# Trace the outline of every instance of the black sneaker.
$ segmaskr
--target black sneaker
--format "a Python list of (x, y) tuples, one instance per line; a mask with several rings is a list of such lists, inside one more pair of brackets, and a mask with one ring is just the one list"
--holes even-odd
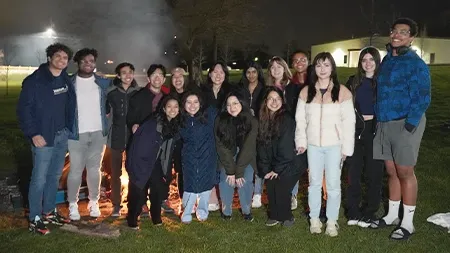
[(222, 219), (227, 220), (227, 221), (232, 219), (232, 216), (231, 215), (227, 215), (221, 214)]
[(248, 214), (243, 214), (243, 217), (245, 221), (247, 221), (252, 222), (254, 219), (253, 215), (250, 213)]
[(368, 228), (374, 221), (374, 219), (369, 217), (363, 217), (358, 221), (357, 225), (360, 227), (364, 228)]
[(34, 220), (29, 222), (29, 231), (32, 232), (43, 235), (49, 234), (50, 232), (50, 231), (46, 226), (43, 221), (38, 217), (40, 216), (36, 216)]
[(61, 226), (64, 224), (67, 224), (71, 222), (70, 219), (67, 218), (59, 214), (56, 209), (50, 213), (43, 216), (43, 223), (46, 224), (52, 223), (53, 224)]
[(169, 206), (168, 200), (166, 200), (162, 202), (161, 205), (161, 209), (162, 209), (164, 213), (174, 213), (174, 209)]

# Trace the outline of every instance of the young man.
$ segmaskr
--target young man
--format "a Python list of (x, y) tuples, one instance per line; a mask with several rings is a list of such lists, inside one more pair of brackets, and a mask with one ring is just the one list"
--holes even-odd
[[(168, 94), (169, 90), (163, 90), (164, 84), (166, 80), (166, 70), (164, 66), (160, 64), (152, 64), (147, 71), (148, 81), (147, 86), (139, 91), (130, 101), (130, 108), (127, 120), (128, 125), (134, 134), (140, 125), (153, 113), (158, 110), (158, 106), (163, 96)], [(175, 211), (168, 205), (167, 201), (164, 201), (161, 206), (165, 212), (172, 213)], [(168, 196), (169, 186), (170, 182), (167, 185), (167, 194), (163, 194), (162, 198), (167, 200)], [(142, 214), (145, 215), (149, 214), (145, 205)]]
[(45, 235), (50, 232), (44, 224), (51, 223), (59, 225), (70, 222), (70, 220), (60, 215), (56, 209), (56, 195), (67, 151), (69, 130), (72, 126), (75, 112), (75, 92), (66, 70), (68, 63), (72, 56), (72, 50), (65, 45), (59, 43), (55, 43), (46, 48), (47, 63), (42, 64), (38, 69), (24, 80), (17, 107), (17, 114), (20, 127), (26, 137), (30, 139), (31, 143), (33, 166), (29, 190), (29, 231)]
[(109, 87), (107, 93), (107, 109), (106, 113), (111, 117), (112, 126), (108, 136), (108, 145), (111, 149), (111, 198), (113, 205), (112, 217), (116, 217), (120, 216), (121, 206), (121, 184), (120, 177), (122, 173), (123, 154), (127, 146), (131, 131), (127, 126), (126, 121), (130, 98), (140, 89), (134, 79), (134, 74), (135, 68), (132, 64), (124, 62), (118, 65), (115, 70), (117, 76), (113, 81), (113, 85)]
[(414, 231), (413, 218), (416, 207), (417, 194), (418, 188), (414, 170), (417, 160), (421, 141), (425, 128), (426, 121), (425, 113), (431, 101), (430, 90), (431, 83), (429, 69), (423, 60), (411, 49), (411, 45), (418, 32), (418, 27), (415, 21), (408, 18), (400, 18), (394, 22), (391, 28), (390, 42), (387, 46), (388, 53), (382, 61), (378, 75), (377, 98), (375, 109), (375, 113), (379, 123), (374, 141), (374, 159), (381, 159), (385, 161), (386, 171), (389, 177), (388, 181), (389, 187), (389, 207), (388, 214), (381, 219), (375, 221), (371, 224), (371, 228), (379, 228), (392, 225), (397, 225), (399, 221), (399, 210), (400, 202), (403, 201), (403, 218), (399, 227), (393, 231), (390, 238), (397, 240), (407, 240)]
[(67, 184), (67, 191), (69, 206), (69, 218), (72, 220), (80, 220), (80, 215), (78, 209), (78, 194), (84, 169), (86, 168), (87, 175), (86, 179), (89, 192), (89, 201), (88, 208), (91, 217), (98, 217), (101, 215), (98, 203), (100, 193), (101, 173), (101, 164), (105, 147), (108, 128), (106, 113), (106, 94), (110, 81), (94, 74), (98, 54), (96, 49), (83, 48), (74, 55), (74, 60), (78, 65), (78, 72), (70, 77), (75, 89), (77, 106), (72, 132), (68, 143), (70, 162), (70, 169)]

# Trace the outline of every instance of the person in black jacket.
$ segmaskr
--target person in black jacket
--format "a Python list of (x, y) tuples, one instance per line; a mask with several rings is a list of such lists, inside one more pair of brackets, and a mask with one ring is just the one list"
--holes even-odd
[(265, 179), (267, 183), (267, 194), (269, 202), (268, 219), (266, 223), (267, 226), (274, 226), (281, 223), (284, 226), (293, 226), (294, 220), (291, 209), (291, 200), (292, 190), (302, 172), (306, 169), (302, 164), (305, 164), (304, 157), (297, 154), (294, 141), (296, 122), (286, 109), (286, 106), (283, 99), (283, 94), (280, 89), (273, 87), (269, 87), (264, 97), (263, 103), (260, 110), (259, 123), (259, 131), (257, 139), (257, 154), (258, 170), (260, 177)]
[[(373, 159), (373, 139), (375, 134), (376, 120), (374, 117), (374, 107), (377, 81), (376, 76), (380, 63), (380, 55), (378, 50), (373, 47), (367, 47), (362, 50), (359, 57), (358, 68), (356, 75), (350, 77), (346, 85), (352, 93), (355, 106), (356, 119), (355, 132), (355, 150), (353, 155), (347, 159), (348, 169), (347, 207), (348, 225), (357, 225), (361, 227), (369, 227), (371, 223), (375, 220), (375, 214), (378, 210), (381, 199), (381, 191), (383, 172), (383, 161)], [(367, 194), (367, 204), (362, 216), (360, 211), (361, 191), (361, 174), (364, 168), (368, 185)]]
[(258, 123), (257, 119), (253, 117), (246, 102), (241, 98), (237, 92), (231, 92), (226, 96), (222, 111), (215, 121), (215, 131), (216, 147), (219, 159), (220, 176), (219, 189), (222, 202), (222, 217), (226, 220), (231, 219), (234, 190), (237, 186), (242, 213), (245, 220), (252, 221), (251, 207), (253, 188), (253, 176), (256, 165), (256, 138), (258, 130)]
[(154, 225), (162, 225), (161, 214), (162, 192), (166, 189), (165, 185), (170, 173), (172, 169), (172, 156), (176, 141), (179, 137), (180, 119), (179, 113), (180, 107), (178, 100), (170, 96), (166, 96), (161, 102), (161, 109), (156, 117), (150, 117), (142, 123), (135, 133), (134, 137), (129, 146), (127, 152), (126, 169), (129, 175), (128, 202), (128, 211), (127, 220), (130, 227), (135, 229), (139, 229), (137, 222), (143, 206), (147, 200), (148, 191), (150, 188), (150, 196), (151, 206), (150, 208), (151, 218)]
[(139, 88), (134, 78), (134, 73), (135, 69), (133, 65), (125, 62), (118, 65), (115, 70), (117, 76), (113, 81), (113, 85), (107, 90), (107, 113), (112, 123), (108, 138), (108, 143), (107, 143), (111, 150), (111, 198), (113, 206), (112, 216), (116, 217), (120, 216), (121, 204), (121, 183), (120, 178), (122, 171), (123, 154), (126, 148), (131, 132), (126, 123), (126, 119), (128, 111), (129, 101), (132, 96), (137, 92)]

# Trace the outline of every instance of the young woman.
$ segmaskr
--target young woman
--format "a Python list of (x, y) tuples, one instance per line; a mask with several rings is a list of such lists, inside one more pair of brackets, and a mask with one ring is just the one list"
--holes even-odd
[[(284, 102), (286, 105), (286, 109), (291, 115), (295, 115), (295, 111), (297, 106), (298, 98), (300, 92), (301, 86), (292, 82), (291, 83), (292, 76), (291, 72), (286, 62), (281, 58), (275, 55), (269, 62), (268, 68), (269, 72), (267, 86), (273, 86), (282, 91)], [(294, 211), (297, 207), (297, 203), (298, 183), (296, 183), (292, 191), (291, 208)], [(304, 158), (305, 164), (302, 164), (302, 168), (307, 167), (306, 160), (307, 160), (305, 155), (301, 154)]]
[(150, 211), (153, 225), (162, 225), (161, 215), (162, 191), (166, 190), (165, 184), (171, 172), (172, 164), (172, 156), (176, 140), (177, 140), (180, 126), (179, 103), (174, 97), (168, 96), (162, 100), (161, 107), (162, 108), (156, 118), (151, 117), (142, 123), (135, 133), (127, 151), (126, 168), (129, 176), (128, 201), (128, 210), (127, 221), (129, 226), (134, 229), (139, 229), (138, 222), (138, 218), (147, 199), (148, 191), (150, 187), (150, 198), (151, 204)]
[(254, 168), (256, 168), (256, 138), (258, 131), (258, 123), (257, 119), (253, 117), (247, 105), (237, 92), (231, 92), (225, 98), (225, 102), (223, 106), (221, 114), (217, 117), (215, 124), (215, 128), (216, 146), (219, 158), (220, 178), (219, 187), (222, 204), (222, 217), (227, 220), (231, 219), (234, 191), (237, 186), (239, 198), (242, 212), (244, 219), (248, 221), (252, 221), (251, 206), (253, 190), (253, 180)]
[(182, 126), (180, 134), (183, 141), (182, 156), (184, 187), (184, 191), (182, 199), (182, 204), (183, 212), (180, 219), (184, 223), (190, 223), (192, 220), (192, 211), (198, 199), (196, 214), (198, 221), (205, 221), (208, 217), (209, 212), (208, 207), (209, 198), (217, 180), (217, 155), (214, 138), (214, 123), (217, 113), (217, 109), (212, 106), (206, 108), (199, 93), (193, 91), (189, 91), (183, 96)]
[[(251, 61), (247, 63), (247, 64), (242, 73), (242, 77), (238, 87), (239, 91), (243, 98), (250, 107), (251, 112), (253, 116), (258, 117), (261, 104), (264, 93), (265, 85), (264, 74), (260, 65), (257, 62)], [(252, 204), (252, 208), (258, 208), (262, 206), (261, 200), (261, 196), (263, 188), (263, 179), (258, 176), (258, 173), (255, 173), (254, 192)]]
[(296, 120), (297, 124), (295, 138), (296, 147), (299, 153), (304, 153), (308, 148), (309, 180), (309, 193), (308, 200), (310, 211), (310, 233), (321, 233), (322, 224), (319, 218), (321, 203), (321, 195), (323, 174), (325, 169), (327, 194), (326, 214), (328, 219), (326, 230), (328, 236), (338, 236), (338, 227), (337, 223), (341, 199), (341, 175), (342, 163), (346, 157), (352, 155), (354, 147), (355, 117), (351, 92), (343, 85), (338, 82), (335, 62), (331, 54), (327, 52), (322, 52), (317, 55), (312, 63), (316, 70), (312, 73), (311, 82), (301, 91), (296, 113)]
[(292, 116), (286, 110), (286, 106), (283, 99), (283, 94), (281, 90), (274, 87), (269, 87), (264, 97), (259, 116), (259, 130), (257, 140), (258, 170), (260, 177), (266, 180), (267, 191), (269, 203), (267, 226), (274, 226), (281, 223), (284, 226), (293, 226), (294, 220), (291, 209), (291, 192), (301, 173), (301, 157), (297, 155), (294, 141), (295, 127), (296, 123)]
[(301, 50), (296, 50), (292, 55), (291, 59), (292, 67), (295, 71), (291, 80), (291, 82), (298, 85), (302, 88), (307, 84), (308, 76), (308, 68), (309, 64), (308, 55), (305, 51)]
[[(347, 207), (348, 225), (357, 225), (363, 227), (369, 227), (373, 220), (375, 220), (375, 213), (378, 211), (381, 199), (381, 188), (383, 172), (383, 161), (373, 159), (373, 140), (375, 133), (374, 107), (376, 90), (376, 76), (380, 63), (380, 55), (378, 50), (373, 47), (367, 47), (362, 50), (359, 57), (358, 68), (356, 75), (350, 77), (347, 84), (353, 95), (356, 116), (355, 135), (355, 151), (353, 156), (347, 158), (348, 170)], [(362, 216), (360, 211), (361, 191), (361, 185), (360, 181), (363, 168), (365, 169), (365, 174), (367, 181), (367, 205)]]
[[(208, 72), (208, 76), (207, 83), (202, 86), (202, 94), (205, 102), (205, 106), (208, 107), (212, 106), (218, 110), (222, 107), (226, 95), (231, 91), (231, 87), (229, 83), (229, 74), (227, 66), (221, 62), (216, 62), (211, 67)], [(217, 187), (215, 186), (211, 193), (209, 204), (209, 211), (216, 211), (220, 209), (217, 191)], [(219, 174), (216, 176), (219, 177)]]

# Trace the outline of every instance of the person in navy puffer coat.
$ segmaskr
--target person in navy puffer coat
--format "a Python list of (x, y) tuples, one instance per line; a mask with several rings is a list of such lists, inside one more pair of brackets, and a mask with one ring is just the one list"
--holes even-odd
[(184, 179), (184, 191), (182, 199), (183, 212), (180, 219), (184, 223), (189, 223), (193, 220), (191, 214), (198, 197), (198, 203), (196, 213), (198, 221), (205, 221), (208, 217), (208, 202), (212, 189), (216, 183), (217, 157), (214, 134), (214, 124), (217, 113), (217, 109), (213, 107), (204, 108), (204, 104), (200, 94), (196, 92), (186, 92), (183, 98), (182, 105), (185, 108), (182, 110), (183, 118), (182, 127), (180, 131), (181, 138), (183, 139), (182, 156), (182, 164)]

